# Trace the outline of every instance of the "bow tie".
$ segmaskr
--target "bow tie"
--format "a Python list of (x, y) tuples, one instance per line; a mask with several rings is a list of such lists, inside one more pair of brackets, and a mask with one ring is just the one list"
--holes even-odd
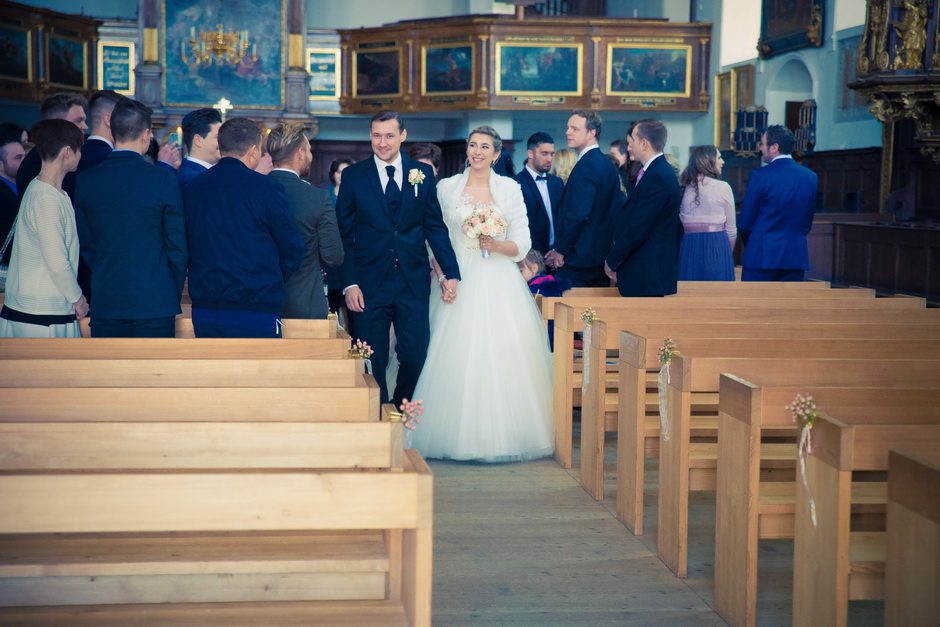
[(547, 180), (547, 175), (545, 174), (541, 174), (543, 175), (537, 175), (536, 177), (536, 181)]

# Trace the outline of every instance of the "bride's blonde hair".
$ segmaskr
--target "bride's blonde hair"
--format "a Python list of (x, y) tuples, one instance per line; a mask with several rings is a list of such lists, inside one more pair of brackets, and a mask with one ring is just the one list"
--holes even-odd
[(495, 129), (487, 125), (483, 125), (472, 130), (468, 136), (468, 144), (473, 134), (483, 134), (492, 138), (493, 142), (494, 152), (497, 158), (501, 155), (502, 149), (502, 139)]

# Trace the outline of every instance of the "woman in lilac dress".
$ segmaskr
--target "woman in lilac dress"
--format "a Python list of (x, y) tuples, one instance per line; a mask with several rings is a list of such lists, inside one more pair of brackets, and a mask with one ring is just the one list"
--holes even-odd
[(689, 164), (680, 177), (684, 190), (680, 208), (680, 220), (685, 231), (680, 246), (679, 280), (690, 281), (733, 281), (735, 277), (732, 253), (736, 239), (735, 201), (729, 183), (719, 180), (724, 162), (716, 146), (706, 145), (694, 147), (691, 152)]

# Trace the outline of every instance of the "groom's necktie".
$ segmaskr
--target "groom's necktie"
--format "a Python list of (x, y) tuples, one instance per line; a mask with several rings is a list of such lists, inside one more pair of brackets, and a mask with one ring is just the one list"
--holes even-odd
[(387, 165), (386, 169), (388, 176), (388, 181), (385, 188), (385, 197), (390, 208), (397, 213), (401, 198), (401, 191), (395, 180), (395, 167), (392, 165)]

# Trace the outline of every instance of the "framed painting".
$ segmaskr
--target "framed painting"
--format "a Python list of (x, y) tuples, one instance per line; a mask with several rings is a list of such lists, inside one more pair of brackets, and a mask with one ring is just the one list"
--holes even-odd
[[(284, 109), (284, 77), (286, 70), (285, 1), (251, 0), (221, 3), (216, 0), (162, 0), (162, 31), (164, 71), (163, 75), (165, 105), (193, 108), (209, 106), (225, 97), (238, 109)], [(230, 46), (245, 46), (244, 55), (236, 60), (213, 54), (205, 54), (219, 30), (230, 39)]]
[(671, 44), (635, 43), (637, 44), (609, 44), (607, 54), (608, 94), (618, 96), (689, 97), (691, 92), (691, 45)]
[(422, 47), (421, 67), (422, 73), (422, 95), (448, 95), (471, 94), (473, 90), (474, 58), (473, 45), (431, 45)]
[(135, 92), (135, 44), (130, 42), (119, 42), (99, 41), (97, 59), (97, 83), (100, 89), (111, 90), (126, 96), (133, 96)]
[(732, 88), (732, 76), (730, 72), (726, 72), (715, 77), (715, 90), (717, 107), (715, 113), (715, 131), (714, 144), (721, 150), (729, 150), (732, 146), (732, 136), (733, 130), (732, 117), (734, 110), (734, 96)]
[(758, 48), (760, 58), (768, 58), (786, 52), (809, 47), (821, 47), (823, 40), (823, 26), (824, 4), (823, 0), (761, 0), (762, 7), (761, 16), (761, 32)]
[(59, 87), (83, 90), (88, 88), (88, 78), (86, 70), (87, 56), (87, 43), (82, 40), (53, 33), (51, 33), (45, 38), (46, 46), (46, 58), (47, 76), (50, 84)]
[(9, 25), (3, 25), (0, 29), (0, 79), (27, 83), (33, 81), (32, 64), (32, 34), (30, 30), (19, 28)]
[(583, 43), (547, 45), (543, 43), (496, 42), (496, 95), (580, 96), (582, 92), (583, 60)]
[(317, 48), (310, 48), (306, 49), (307, 57), (307, 69), (309, 73), (309, 100), (338, 100), (340, 96), (340, 78), (341, 65), (339, 49)]
[(353, 52), (353, 97), (398, 97), (402, 94), (401, 83), (402, 53), (400, 47), (391, 43), (371, 44), (363, 44)]
[(732, 80), (735, 97), (734, 102), (734, 111), (738, 111), (747, 107), (755, 105), (754, 98), (754, 92), (755, 68), (752, 64), (731, 69)]

